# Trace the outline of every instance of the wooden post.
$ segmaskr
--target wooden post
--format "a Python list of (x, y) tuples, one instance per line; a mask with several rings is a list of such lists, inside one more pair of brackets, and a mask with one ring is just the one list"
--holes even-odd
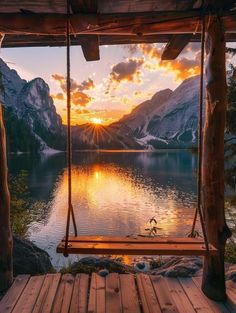
[(6, 143), (5, 127), (3, 121), (3, 112), (2, 103), (0, 103), (0, 291), (7, 289), (11, 284), (13, 280), (12, 250), (12, 234), (10, 226), (10, 197), (8, 188), (7, 169)]
[(205, 121), (203, 139), (202, 185), (203, 199), (203, 211), (206, 223), (206, 228), (209, 241), (218, 249), (218, 254), (215, 256), (208, 255), (205, 259), (204, 263), (202, 287), (203, 292), (210, 298), (216, 300), (221, 301), (226, 299), (225, 285), (224, 256), (225, 244), (228, 237), (230, 237), (230, 231), (226, 224), (224, 206), (224, 137), (226, 114), (227, 87), (226, 83), (225, 54), (225, 43), (224, 32), (222, 22), (219, 16), (212, 16), (208, 22), (208, 26), (206, 40), (206, 52), (207, 56), (206, 67), (206, 100)]

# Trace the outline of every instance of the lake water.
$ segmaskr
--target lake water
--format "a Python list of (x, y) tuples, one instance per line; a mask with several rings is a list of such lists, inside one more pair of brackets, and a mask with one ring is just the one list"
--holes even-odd
[[(184, 236), (190, 230), (196, 202), (196, 178), (197, 156), (186, 150), (162, 150), (155, 152), (142, 152), (138, 151), (110, 152), (106, 151), (94, 152), (74, 152), (73, 157), (72, 182), (73, 196), (73, 203), (79, 235), (119, 235), (144, 234), (148, 219), (155, 215), (158, 222), (159, 235)], [(42, 201), (46, 203), (44, 209), (34, 212), (35, 218), (34, 222), (29, 225), (28, 233), (29, 239), (48, 252), (52, 258), (53, 265), (58, 267), (68, 264), (68, 260), (61, 255), (55, 254), (56, 246), (64, 235), (66, 222), (67, 208), (67, 176), (66, 155), (62, 153), (48, 156), (35, 157), (25, 154), (9, 156), (9, 169), (11, 174), (15, 175), (22, 170), (28, 170), (28, 181), (31, 197), (37, 201)], [(77, 260), (77, 256), (70, 256), (69, 261)]]

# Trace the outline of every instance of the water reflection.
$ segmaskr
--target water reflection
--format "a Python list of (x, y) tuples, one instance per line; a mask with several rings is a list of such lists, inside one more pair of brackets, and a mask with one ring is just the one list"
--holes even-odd
[[(195, 193), (196, 187), (196, 178), (194, 174), (196, 167), (196, 157), (187, 151), (171, 150), (173, 151), (161, 151), (153, 153), (141, 152), (82, 152), (74, 153), (73, 158), (72, 180), (73, 192), (73, 203), (79, 234), (86, 235), (123, 235), (143, 233), (146, 223), (151, 216), (156, 216), (161, 235), (185, 235), (190, 228), (196, 197)], [(10, 156), (10, 169), (13, 174), (22, 169), (29, 170), (29, 185), (32, 197), (49, 202), (48, 211), (44, 218), (31, 224), (29, 230), (29, 237), (40, 246), (48, 251), (53, 258), (54, 264), (61, 265), (65, 259), (55, 254), (55, 246), (64, 235), (67, 210), (67, 180), (66, 159), (64, 154), (59, 154), (42, 159), (38, 158), (27, 162), (23, 156)]]

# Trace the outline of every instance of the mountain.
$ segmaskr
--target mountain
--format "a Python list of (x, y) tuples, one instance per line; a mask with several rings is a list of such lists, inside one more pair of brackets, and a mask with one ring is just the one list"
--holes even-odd
[[(72, 126), (72, 137), (73, 149), (144, 149), (167, 148), (177, 148), (197, 146), (198, 112), (199, 84), (199, 77), (195, 76), (185, 80), (173, 91), (169, 89), (162, 90), (156, 93), (151, 99), (144, 102), (133, 109), (131, 113), (126, 115), (118, 121), (108, 126), (98, 126), (91, 124), (87, 124), (76, 126)], [(7, 64), (0, 58), (0, 70), (2, 82), (5, 93), (5, 117), (7, 133), (8, 150), (14, 152), (18, 152), (22, 151), (33, 152), (43, 151), (52, 152), (66, 149), (66, 130), (62, 122), (61, 118), (56, 112), (53, 100), (50, 96), (50, 92), (49, 87), (42, 78), (36, 78), (28, 82), (20, 77), (15, 70), (9, 68)]]
[(5, 119), (6, 123), (8, 147), (9, 151), (17, 152), (24, 151), (32, 152), (43, 151), (53, 151), (52, 149), (64, 150), (66, 146), (65, 133), (61, 118), (56, 112), (56, 110), (49, 92), (49, 87), (42, 78), (36, 78), (28, 82), (22, 79), (15, 70), (9, 68), (5, 62), (0, 58), (0, 68), (1, 78), (4, 90), (5, 108)]
[(167, 89), (156, 93), (151, 99), (140, 104), (129, 114), (125, 116), (118, 122), (120, 126), (126, 126), (131, 128), (133, 137), (139, 145), (149, 149), (170, 147), (175, 148), (196, 146), (197, 142), (198, 122), (198, 110), (199, 88), (199, 76), (195, 76), (185, 80), (173, 91)]

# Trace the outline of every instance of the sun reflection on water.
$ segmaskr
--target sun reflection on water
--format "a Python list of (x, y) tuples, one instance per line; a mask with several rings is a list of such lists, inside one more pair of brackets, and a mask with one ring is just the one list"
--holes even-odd
[[(145, 173), (133, 168), (121, 166), (115, 163), (108, 163), (97, 162), (92, 164), (88, 164), (74, 165), (72, 169), (72, 199), (79, 235), (97, 235), (120, 236), (143, 234), (148, 221), (154, 215), (158, 221), (159, 235), (184, 236), (189, 229), (193, 215), (193, 211), (191, 201), (187, 199), (188, 195), (182, 194), (173, 186), (166, 184), (165, 181), (154, 181), (152, 177), (147, 176)], [(68, 207), (67, 202), (68, 179), (67, 170), (65, 170), (59, 177), (52, 196), (51, 209), (51, 213), (47, 224), (31, 232), (31, 239), (40, 238), (42, 247), (50, 243), (51, 246), (46, 250), (55, 249), (55, 243), (59, 242), (64, 235), (67, 212)], [(53, 236), (54, 246), (50, 241)], [(129, 259), (127, 256), (127, 263)]]

